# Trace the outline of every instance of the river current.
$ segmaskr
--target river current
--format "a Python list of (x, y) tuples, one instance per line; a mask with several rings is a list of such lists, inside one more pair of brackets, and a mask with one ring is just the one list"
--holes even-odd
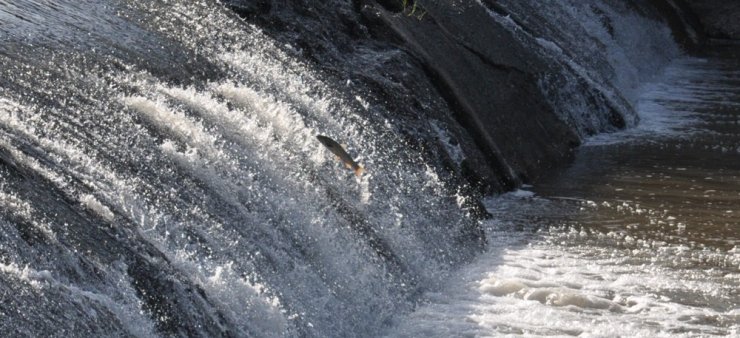
[(672, 63), (657, 82), (643, 86), (637, 106), (641, 121), (637, 128), (591, 138), (578, 152), (574, 163), (554, 177), (486, 202), (494, 217), (487, 225), (490, 251), (452, 280), (446, 291), (427, 295), (427, 302), (404, 320), (390, 336), (571, 336), (612, 337), (737, 336), (740, 332), (740, 143), (740, 65), (733, 48), (724, 48), (703, 58), (684, 58)]
[[(470, 158), (450, 111), (406, 120), (382, 94), (417, 90), (396, 81), (387, 63), (419, 68), (417, 57), (390, 44), (358, 49), (351, 68), (366, 69), (373, 78), (352, 77), (302, 49), (317, 43), (290, 25), (263, 28), (239, 17), (220, 1), (52, 0), (0, 0), (0, 332), (2, 336), (271, 337), (576, 335), (609, 336), (738, 335), (739, 325), (740, 248), (738, 243), (740, 143), (738, 120), (740, 77), (737, 54), (727, 50), (701, 58), (676, 58), (681, 54), (666, 24), (638, 14), (624, 2), (608, 0), (528, 1), (467, 2), (466, 9), (484, 12), (480, 24), (510, 35), (554, 73), (538, 82), (552, 109), (580, 137), (615, 128), (613, 116), (629, 129), (588, 139), (572, 165), (518, 191), (485, 201), (494, 218), (480, 222), (476, 202), (454, 167)], [(319, 134), (335, 138), (368, 172), (360, 178), (341, 166), (315, 138)], [(437, 141), (439, 160), (407, 142), (420, 136)], [(335, 1), (324, 10), (357, 11), (347, 2)], [(311, 26), (310, 15), (300, 7), (294, 19)], [(353, 27), (365, 27), (352, 16), (339, 15)], [(414, 25), (434, 24), (432, 12), (423, 21), (412, 19)], [(451, 19), (455, 6), (436, 17)], [(662, 78), (639, 87), (663, 69)], [(380, 78), (379, 89), (366, 90)], [(641, 121), (635, 125), (634, 102)]]

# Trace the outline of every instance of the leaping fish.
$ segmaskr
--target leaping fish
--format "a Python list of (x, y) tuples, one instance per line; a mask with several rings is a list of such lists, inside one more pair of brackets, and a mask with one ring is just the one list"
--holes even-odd
[(341, 145), (332, 139), (326, 136), (322, 135), (317, 135), (317, 139), (335, 155), (336, 155), (338, 159), (344, 163), (347, 168), (352, 169), (357, 177), (359, 177), (364, 173), (365, 169), (352, 159), (352, 158)]

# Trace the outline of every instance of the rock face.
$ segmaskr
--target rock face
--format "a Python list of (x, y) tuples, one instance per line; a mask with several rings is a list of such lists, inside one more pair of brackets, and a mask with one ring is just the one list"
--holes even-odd
[[(423, 293), (438, 291), (450, 274), (488, 247), (478, 218), (486, 215), (476, 198), (535, 181), (553, 167), (567, 162), (572, 150), (587, 136), (633, 125), (639, 120), (634, 108), (639, 87), (680, 52), (672, 36), (689, 47), (701, 39), (677, 0), (450, 0), (407, 2), (400, 0), (300, 0), (146, 1), (126, 0), (110, 3), (63, 1), (48, 6), (32, 1), (0, 2), (0, 189), (0, 291), (13, 299), (0, 309), (0, 331), (14, 335), (47, 336), (62, 330), (93, 332), (100, 336), (381, 336), (399, 312), (413, 310)], [(347, 143), (347, 151), (369, 169), (360, 181), (325, 155), (316, 133)]]
[[(577, 2), (547, 7), (564, 6), (561, 12), (550, 15), (546, 7), (536, 2), (492, 1), (449, 2), (445, 1), (420, 1), (403, 9), (401, 1), (356, 0), (351, 3), (339, 1), (298, 1), (287, 4), (266, 1), (256, 2), (232, 0), (226, 4), (244, 18), (340, 78), (347, 78), (378, 99), (373, 103), (379, 114), (387, 115), (413, 146), (444, 163), (447, 168), (465, 178), (476, 191), (486, 193), (505, 191), (526, 182), (532, 182), (552, 167), (567, 162), (572, 150), (586, 136), (631, 125), (637, 120), (629, 99), (621, 87), (638, 86), (640, 73), (619, 83), (620, 71), (608, 59), (614, 56), (600, 50), (605, 45), (616, 45), (630, 33), (617, 26), (625, 17), (649, 24), (653, 21), (659, 30), (669, 26), (677, 40), (685, 46), (698, 44), (699, 38), (679, 6), (671, 1), (655, 0), (649, 3), (609, 1)], [(638, 47), (655, 53), (662, 62), (672, 56), (661, 55), (660, 46), (673, 43), (637, 37), (627, 42), (646, 44)], [(583, 18), (569, 17), (566, 6), (582, 12)], [(646, 73), (660, 68), (656, 62)], [(458, 159), (449, 149), (459, 149)], [(579, 34), (586, 42), (579, 45)], [(617, 47), (614, 52), (628, 54)]]
[(413, 55), (421, 59), (428, 75), (439, 92), (446, 97), (458, 122), (469, 132), (484, 157), (469, 160), (475, 172), (493, 184), (496, 189), (509, 189), (537, 177), (550, 165), (561, 161), (568, 156), (572, 147), (578, 143), (578, 136), (559, 119), (538, 86), (537, 74), (547, 71), (549, 65), (538, 57), (533, 57), (510, 31), (496, 25), (486, 11), (476, 4), (465, 4), (454, 6), (444, 2), (424, 7), (432, 20), (410, 20), (402, 15), (390, 15), (386, 12), (376, 12), (381, 19), (406, 42)]
[(737, 19), (740, 18), (740, 2), (736, 1), (718, 0), (692, 0), (687, 3), (699, 19), (707, 35), (712, 38), (723, 39), (731, 39), (736, 40), (740, 39), (740, 21)]

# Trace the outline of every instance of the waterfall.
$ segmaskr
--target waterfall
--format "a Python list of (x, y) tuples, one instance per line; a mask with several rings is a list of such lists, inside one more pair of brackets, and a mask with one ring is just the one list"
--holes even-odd
[(634, 127), (639, 119), (635, 111), (638, 90), (643, 84), (653, 80), (670, 61), (682, 54), (674, 41), (670, 29), (663, 23), (640, 13), (623, 1), (496, 1), (495, 5), (485, 4), (492, 18), (511, 31), (523, 42), (557, 64), (560, 71), (543, 78), (540, 85), (547, 94), (561, 119), (573, 127), (582, 138), (598, 132), (613, 131), (615, 122), (617, 126)]
[[(440, 118), (407, 118), (383, 103), (386, 98), (409, 90), (398, 83), (377, 80), (385, 95), (304, 57), (300, 44), (284, 43), (289, 31), (273, 33), (242, 19), (218, 1), (122, 1), (21, 0), (0, 2), (0, 289), (2, 293), (0, 328), (10, 335), (84, 334), (103, 336), (335, 336), (380, 334), (396, 314), (412, 310), (423, 293), (438, 290), (440, 284), (485, 247), (471, 186), (465, 179), (465, 148), (471, 144), (445, 104), (434, 101), (402, 108), (417, 111), (439, 107)], [(634, 125), (634, 90), (678, 52), (666, 27), (615, 1), (573, 1), (477, 1), (481, 9), (554, 66), (538, 84), (558, 115), (581, 137), (614, 128), (614, 112)], [(417, 61), (398, 49), (384, 45), (352, 54), (366, 63), (396, 62), (412, 68)], [(319, 133), (337, 140), (367, 170), (358, 178), (315, 139)], [(424, 81), (413, 95), (437, 97), (434, 87)]]

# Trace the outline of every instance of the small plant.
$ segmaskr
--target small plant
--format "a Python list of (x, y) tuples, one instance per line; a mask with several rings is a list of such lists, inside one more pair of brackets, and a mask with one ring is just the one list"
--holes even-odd
[[(412, 16), (419, 20), (423, 18), (427, 12), (419, 5), (417, 0), (402, 0), (402, 8), (403, 8), (402, 12), (408, 16)], [(413, 2), (410, 5), (409, 2), (411, 1)]]

